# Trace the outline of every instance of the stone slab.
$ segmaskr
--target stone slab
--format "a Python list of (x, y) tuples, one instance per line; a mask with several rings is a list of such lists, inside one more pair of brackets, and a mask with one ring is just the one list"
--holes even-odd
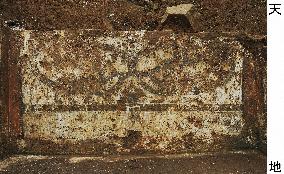
[(182, 33), (178, 34), (168, 31), (135, 31), (107, 32), (96, 30), (70, 30), (40, 31), (24, 30), (15, 32), (17, 36), (18, 64), (21, 70), (22, 123), (23, 138), (18, 141), (19, 150), (36, 153), (101, 153), (162, 152), (169, 153), (185, 151), (210, 151), (224, 149), (234, 149), (253, 146), (256, 142), (256, 138), (246, 134), (248, 125), (242, 111), (243, 97), (242, 99), (243, 59), (252, 56), (242, 45), (236, 37), (226, 34), (216, 35), (207, 33), (191, 34)]

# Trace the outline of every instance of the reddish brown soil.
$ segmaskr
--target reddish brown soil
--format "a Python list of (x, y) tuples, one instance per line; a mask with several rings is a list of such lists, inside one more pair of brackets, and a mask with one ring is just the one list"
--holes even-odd
[(152, 0), (148, 1), (144, 0), (122, 0), (118, 1), (112, 0), (87, 0), (83, 1), (77, 0), (62, 1), (48, 0), (26, 1), (28, 0), (2, 0), (0, 3), (0, 10), (3, 14), (3, 19), (15, 21), (9, 24), (13, 26), (22, 26), (27, 29), (47, 30), (72, 28), (73, 29), (82, 29), (87, 28), (111, 30), (154, 30), (159, 28), (161, 18), (165, 11), (166, 7), (186, 3), (193, 3), (195, 6), (193, 10), (193, 26), (198, 32), (202, 31), (211, 32), (234, 32), (239, 31), (254, 34), (266, 34), (266, 1), (262, 0), (256, 1), (252, 0), (248, 1), (242, 0), (220, 0), (216, 1), (208, 0), (199, 0), (195, 1), (191, 0)]

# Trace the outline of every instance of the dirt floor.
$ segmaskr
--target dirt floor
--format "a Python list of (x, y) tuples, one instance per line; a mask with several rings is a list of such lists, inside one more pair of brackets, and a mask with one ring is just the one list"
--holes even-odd
[(69, 174), (82, 173), (86, 174), (91, 173), (98, 173), (102, 174), (107, 173), (122, 173), (145, 174), (149, 173), (153, 174), (160, 173), (177, 173), (210, 174), (262, 174), (266, 173), (266, 157), (261, 154), (254, 152), (235, 152), (212, 154), (188, 154), (164, 156), (123, 156), (101, 157), (55, 156), (14, 156), (0, 162), (0, 173), (34, 174), (32, 173), (40, 174), (47, 173), (58, 174), (56, 173)]

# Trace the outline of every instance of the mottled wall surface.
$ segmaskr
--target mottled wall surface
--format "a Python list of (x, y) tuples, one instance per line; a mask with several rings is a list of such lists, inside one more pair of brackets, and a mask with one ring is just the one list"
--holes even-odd
[[(161, 152), (204, 151), (250, 147), (266, 147), (266, 69), (266, 46), (259, 35), (266, 35), (266, 1), (227, 0), (223, 1), (199, 0), (151, 0), (147, 1), (125, 0), (72, 0), (64, 1), (42, 0), (35, 1), (17, 0), (3, 0), (0, 2), (1, 24), (5, 24), (5, 44), (0, 45), (5, 56), (2, 62), (0, 84), (1, 90), (0, 103), (1, 101), (2, 134), (9, 138), (9, 148), (14, 149), (13, 145), (17, 145), (20, 151), (38, 153), (84, 153), (89, 154), (143, 152), (157, 151)], [(189, 33), (165, 31), (161, 24), (162, 17), (167, 7), (183, 3), (193, 3), (194, 6), (190, 12), (190, 31), (182, 30)], [(249, 33), (251, 38), (246, 38), (246, 34), (238, 34), (234, 32)], [(101, 29), (108, 32), (98, 31), (93, 29)], [(198, 33), (203, 31), (212, 33)], [(233, 32), (228, 34), (219, 32)], [(174, 27), (179, 30), (179, 25)]]
[(243, 60), (252, 56), (234, 36), (227, 35), (197, 34), (178, 34), (170, 32), (149, 32), (145, 31), (125, 32), (105, 32), (94, 30), (62, 30), (43, 32), (26, 30), (21, 32), (16, 32), (18, 38), (17, 47), (21, 70), (23, 113), (22, 117), (23, 129), (23, 139), (17, 142), (21, 151), (45, 153), (120, 153), (154, 151), (164, 152), (199, 151), (210, 151), (224, 149), (236, 149), (249, 146), (253, 146), (256, 142), (256, 137), (248, 132), (250, 125), (246, 123), (242, 108), (242, 78)]

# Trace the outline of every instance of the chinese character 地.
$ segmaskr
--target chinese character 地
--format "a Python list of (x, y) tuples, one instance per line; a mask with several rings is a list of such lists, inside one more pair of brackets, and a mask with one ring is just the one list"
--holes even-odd
[(269, 165), (270, 165), (270, 171), (277, 172), (281, 172), (281, 164), (277, 161), (278, 162), (273, 162), (271, 161)]
[[(274, 6), (269, 8), (272, 10), (274, 10), (268, 14), (270, 15), (273, 14), (275, 12), (280, 15), (282, 14), (278, 11), (276, 10), (279, 10), (281, 5), (282, 4), (269, 4), (270, 6)], [(277, 6), (279, 7), (276, 7)]]

